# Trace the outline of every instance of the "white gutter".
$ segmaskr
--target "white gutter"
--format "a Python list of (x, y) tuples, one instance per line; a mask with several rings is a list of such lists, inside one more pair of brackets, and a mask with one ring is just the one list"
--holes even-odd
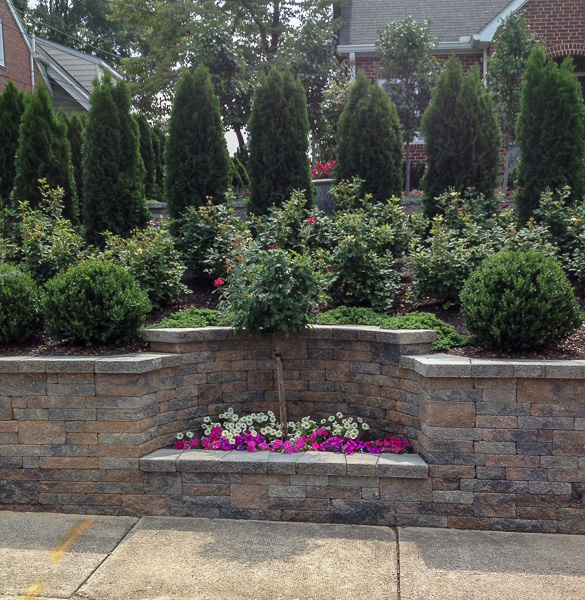
[[(467, 53), (470, 51), (479, 51), (482, 47), (490, 45), (476, 36), (463, 36), (457, 41), (438, 42), (433, 51), (434, 54)], [(357, 44), (355, 45), (339, 45), (336, 50), (341, 54), (355, 55), (356, 54), (377, 54), (376, 44)]]
[(36, 43), (35, 35), (33, 34), (31, 37), (31, 46), (30, 57), (31, 79), (31, 87), (34, 91), (35, 86), (34, 63), (34, 56), (36, 53), (36, 47), (35, 43)]

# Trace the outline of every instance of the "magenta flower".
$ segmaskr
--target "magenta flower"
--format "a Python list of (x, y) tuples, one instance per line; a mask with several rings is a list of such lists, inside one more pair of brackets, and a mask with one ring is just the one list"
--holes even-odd
[(217, 287), (225, 284), (225, 282), (220, 278), (219, 278), (214, 281), (214, 286)]

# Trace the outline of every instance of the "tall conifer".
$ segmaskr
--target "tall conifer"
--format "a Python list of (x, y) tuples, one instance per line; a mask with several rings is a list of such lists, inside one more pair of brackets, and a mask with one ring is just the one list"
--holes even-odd
[(307, 153), (309, 128), (306, 96), (302, 84), (288, 71), (283, 72), (273, 67), (267, 76), (262, 77), (255, 94), (251, 117), (248, 125), (249, 137), (249, 157), (247, 166), (250, 184), (249, 212), (259, 215), (266, 213), (272, 205), (279, 206), (288, 199), (294, 190), (303, 190), (310, 205), (312, 200), (311, 187), (310, 160)]
[(135, 118), (138, 128), (140, 143), (139, 145), (140, 153), (145, 169), (144, 189), (146, 198), (151, 201), (155, 199), (156, 191), (155, 187), (156, 177), (156, 164), (153, 141), (153, 134), (151, 128), (145, 115), (139, 113)]
[(214, 203), (221, 203), (228, 188), (230, 168), (228, 154), (221, 121), (220, 108), (207, 67), (201, 66), (192, 73), (185, 71), (177, 84), (168, 130), (165, 155), (165, 179), (164, 188), (169, 216), (178, 219), (188, 206), (204, 206), (209, 196)]
[(24, 94), (9, 80), (0, 96), (0, 206), (8, 201), (14, 184), (15, 172), (15, 155), (18, 147), (19, 129), (25, 106)]

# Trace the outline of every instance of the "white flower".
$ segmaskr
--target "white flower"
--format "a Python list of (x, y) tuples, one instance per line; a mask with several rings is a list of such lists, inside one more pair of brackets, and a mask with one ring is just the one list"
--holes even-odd
[(328, 419), (329, 422), (333, 422), (335, 419), (335, 417), (333, 416), (329, 416)]
[(325, 419), (321, 419), (320, 424), (324, 425), (325, 424), (327, 423), (327, 420)]
[(280, 431), (276, 431), (275, 434), (275, 436), (279, 438), (282, 437), (282, 432)]
[(230, 438), (229, 441), (230, 444), (235, 445), (236, 442), (235, 441), (233, 438)]
[(182, 433), (178, 433), (177, 432), (176, 437), (178, 440), (182, 440), (184, 438), (184, 434)]
[(357, 432), (353, 431), (349, 434), (349, 437), (352, 439), (356, 439), (358, 437)]
[(204, 423), (210, 423), (211, 420), (209, 416), (206, 416), (203, 420)]
[(234, 414), (233, 408), (231, 407), (229, 407), (227, 413), (229, 413), (230, 415)]
[(358, 417), (357, 420), (359, 423), (363, 423), (363, 419), (360, 417)]
[(343, 414), (341, 412), (337, 412), (336, 415), (337, 418), (341, 419), (343, 418)]
[(189, 430), (186, 434), (186, 436), (190, 439), (192, 439), (194, 437), (194, 433), (190, 431)]

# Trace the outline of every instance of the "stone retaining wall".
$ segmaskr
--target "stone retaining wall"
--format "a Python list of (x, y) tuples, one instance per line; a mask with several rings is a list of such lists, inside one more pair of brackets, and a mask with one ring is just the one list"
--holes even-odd
[[(315, 327), (303, 335), (289, 339), (255, 340), (237, 337), (227, 328), (146, 331), (153, 353), (110, 358), (0, 358), (0, 504), (10, 510), (45, 510), (110, 514), (181, 514), (375, 523), (502, 530), (585, 533), (585, 361), (496, 361), (427, 354), (435, 332), (380, 330), (374, 327)], [(273, 352), (281, 350), (291, 417), (324, 416), (341, 410), (344, 414), (365, 417), (378, 433), (395, 432), (408, 436), (428, 466), (428, 477), (389, 476), (377, 472), (366, 477), (323, 471), (300, 483), (307, 473), (237, 472), (178, 469), (190, 452), (175, 460), (175, 471), (153, 471), (145, 457), (170, 444), (177, 431), (192, 428), (206, 415), (216, 415), (230, 405), (242, 412), (277, 408)]]

